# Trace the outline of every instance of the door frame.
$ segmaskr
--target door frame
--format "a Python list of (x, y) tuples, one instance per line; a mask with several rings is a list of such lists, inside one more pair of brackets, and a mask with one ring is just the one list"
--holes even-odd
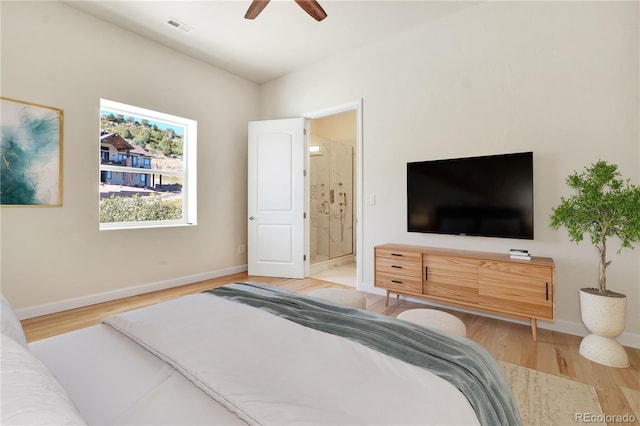
[[(362, 253), (363, 241), (363, 214), (364, 198), (362, 189), (363, 181), (363, 164), (362, 111), (363, 101), (361, 97), (359, 100), (328, 108), (312, 112), (301, 114), (301, 116), (307, 120), (307, 134), (305, 139), (306, 161), (305, 168), (308, 174), (310, 159), (308, 152), (309, 139), (310, 135), (308, 134), (310, 127), (309, 120), (330, 116), (349, 111), (356, 111), (356, 184), (357, 202), (355, 219), (356, 223), (356, 287), (359, 291), (362, 287), (363, 267), (363, 257)], [(309, 277), (310, 265), (310, 220), (305, 220), (305, 241), (307, 257), (305, 263), (305, 277)], [(309, 211), (310, 199), (309, 181), (308, 176), (305, 182), (305, 210)]]

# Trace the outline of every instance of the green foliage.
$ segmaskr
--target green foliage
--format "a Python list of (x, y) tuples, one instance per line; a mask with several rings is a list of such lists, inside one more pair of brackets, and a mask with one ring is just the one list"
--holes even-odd
[(561, 201), (558, 207), (554, 208), (551, 217), (551, 228), (556, 229), (562, 226), (567, 229), (571, 241), (578, 243), (584, 239), (584, 234), (588, 234), (592, 244), (597, 247), (600, 253), (600, 268), (599, 289), (601, 293), (606, 293), (606, 268), (611, 262), (606, 259), (607, 239), (611, 237), (619, 238), (621, 244), (618, 253), (624, 248), (633, 248), (634, 244), (640, 242), (640, 187), (622, 179), (617, 165), (610, 164), (600, 159), (597, 163), (593, 164), (582, 173), (575, 172), (567, 177), (566, 182), (568, 186), (575, 190), (576, 194), (569, 197), (561, 197)]
[(140, 145), (145, 149), (152, 153), (161, 154), (168, 157), (182, 158), (183, 150), (183, 136), (177, 135), (173, 129), (165, 130), (160, 129), (156, 124), (152, 124), (146, 119), (141, 119), (139, 123), (134, 117), (120, 115), (108, 114), (101, 117), (101, 128), (109, 132), (117, 133), (134, 145)]
[(175, 200), (171, 201), (164, 201), (157, 199), (149, 200), (136, 194), (131, 197), (123, 197), (111, 196), (100, 201), (100, 223), (115, 222), (146, 221), (181, 219), (182, 213), (180, 202)]
[(143, 132), (138, 133), (138, 136), (135, 137), (132, 142), (134, 144), (141, 145), (145, 150), (147, 145), (150, 141), (150, 132), (146, 130), (141, 131)]

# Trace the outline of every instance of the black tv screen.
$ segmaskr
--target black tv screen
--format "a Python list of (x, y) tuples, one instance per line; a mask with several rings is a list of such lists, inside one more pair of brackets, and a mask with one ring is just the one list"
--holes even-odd
[(532, 152), (519, 153), (407, 163), (407, 198), (408, 232), (414, 232), (512, 238), (533, 239), (533, 157)]

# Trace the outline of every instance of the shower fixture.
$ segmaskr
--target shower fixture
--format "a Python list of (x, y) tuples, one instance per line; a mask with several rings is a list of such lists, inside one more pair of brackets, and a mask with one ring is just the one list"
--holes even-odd
[[(344, 241), (344, 230), (346, 218), (347, 195), (347, 193), (345, 192), (339, 192), (340, 202), (339, 201), (340, 210), (339, 208), (340, 215), (341, 237), (341, 241)], [(343, 185), (340, 182), (339, 185)]]

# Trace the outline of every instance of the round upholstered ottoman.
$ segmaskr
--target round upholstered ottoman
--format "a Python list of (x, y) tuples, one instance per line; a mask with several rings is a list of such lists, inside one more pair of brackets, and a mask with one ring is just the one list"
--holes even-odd
[(340, 288), (324, 288), (315, 290), (308, 293), (309, 296), (315, 297), (331, 301), (340, 304), (362, 309), (366, 309), (366, 298), (359, 291)]
[(433, 328), (451, 333), (459, 336), (466, 337), (466, 326), (460, 319), (453, 315), (442, 311), (431, 309), (420, 308), (407, 310), (397, 315), (397, 318), (409, 322), (429, 328)]

